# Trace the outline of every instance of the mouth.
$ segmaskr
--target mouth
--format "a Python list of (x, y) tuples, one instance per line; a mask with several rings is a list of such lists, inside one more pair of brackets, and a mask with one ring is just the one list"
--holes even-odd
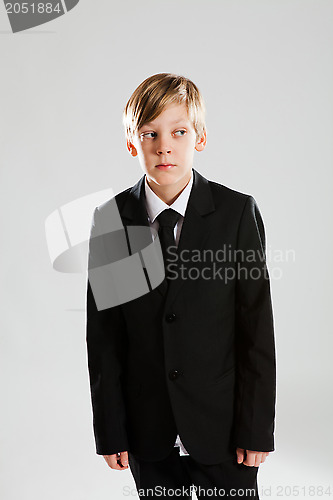
[(172, 164), (163, 163), (161, 164), (156, 165), (156, 168), (163, 170), (167, 170), (170, 169), (176, 165)]

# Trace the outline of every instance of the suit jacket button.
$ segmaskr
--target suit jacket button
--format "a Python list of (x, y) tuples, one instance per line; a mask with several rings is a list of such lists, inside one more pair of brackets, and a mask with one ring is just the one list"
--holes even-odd
[(172, 380), (176, 380), (179, 376), (180, 374), (178, 370), (171, 370), (169, 373), (169, 379)]
[(169, 323), (173, 322), (175, 320), (176, 316), (176, 314), (175, 313), (171, 313), (171, 314), (166, 315), (166, 321)]

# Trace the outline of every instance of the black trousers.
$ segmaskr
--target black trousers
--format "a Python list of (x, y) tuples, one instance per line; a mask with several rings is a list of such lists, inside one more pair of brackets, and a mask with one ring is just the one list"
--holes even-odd
[(198, 463), (190, 456), (180, 456), (179, 447), (175, 447), (166, 459), (155, 462), (150, 462), (136, 459), (129, 451), (129, 466), (135, 482), (139, 498), (150, 499), (172, 498), (177, 499), (191, 499), (194, 490), (198, 498), (220, 499), (230, 497), (234, 499), (252, 499), (259, 500), (257, 484), (257, 475), (259, 467), (252, 467), (237, 463), (236, 456), (216, 465), (206, 465)]

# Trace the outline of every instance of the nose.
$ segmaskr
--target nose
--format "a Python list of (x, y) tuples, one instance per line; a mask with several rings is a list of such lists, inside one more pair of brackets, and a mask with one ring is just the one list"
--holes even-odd
[(161, 147), (157, 149), (157, 153), (158, 155), (169, 154), (171, 153), (171, 149), (170, 149), (167, 147)]
[(158, 155), (169, 154), (171, 153), (171, 149), (169, 145), (167, 143), (165, 139), (161, 138), (157, 146), (157, 153)]

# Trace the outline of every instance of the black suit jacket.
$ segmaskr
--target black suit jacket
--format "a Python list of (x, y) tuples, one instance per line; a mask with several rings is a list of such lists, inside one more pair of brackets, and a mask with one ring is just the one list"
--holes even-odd
[[(153, 461), (165, 458), (172, 450), (178, 432), (186, 449), (194, 459), (203, 464), (216, 464), (235, 453), (235, 447), (259, 451), (274, 451), (275, 381), (275, 354), (272, 310), (269, 278), (265, 260), (265, 235), (263, 222), (254, 198), (207, 179), (193, 169), (194, 180), (185, 215), (177, 252), (184, 257), (179, 263), (184, 271), (166, 287), (166, 282), (138, 298), (98, 312), (89, 280), (87, 286), (87, 345), (96, 453), (106, 455), (128, 450), (141, 459)], [(115, 198), (123, 225), (148, 225), (143, 176), (134, 186), (118, 194)], [(96, 249), (92, 243), (94, 232), (108, 208), (107, 202), (95, 209), (90, 244), (90, 258)], [(107, 252), (107, 245), (98, 241), (98, 250)]]

